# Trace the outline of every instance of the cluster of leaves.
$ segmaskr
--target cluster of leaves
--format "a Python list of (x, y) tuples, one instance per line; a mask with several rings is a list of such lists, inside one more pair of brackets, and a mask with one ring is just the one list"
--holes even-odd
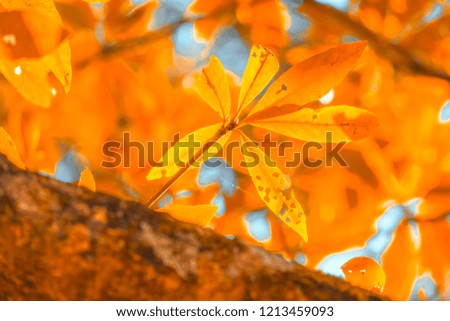
[[(200, 143), (193, 158), (193, 162), (207, 151), (209, 141), (220, 142), (220, 146), (225, 145), (234, 131), (238, 132), (242, 145), (250, 143), (248, 154), (243, 154), (246, 161), (251, 163), (249, 153), (255, 153), (260, 161), (253, 166), (248, 166), (248, 171), (261, 198), (268, 208), (303, 238), (307, 242), (306, 221), (304, 211), (294, 195), (290, 181), (283, 173), (257, 145), (252, 146), (252, 141), (241, 128), (256, 126), (300, 140), (321, 142), (325, 140), (327, 130), (334, 134), (334, 138), (338, 141), (365, 137), (377, 124), (376, 117), (369, 112), (348, 106), (333, 106), (317, 109), (308, 108), (304, 106), (322, 97), (340, 82), (354, 64), (364, 48), (366, 43), (355, 43), (334, 48), (295, 65), (274, 81), (257, 104), (250, 104), (262, 91), (278, 71), (279, 65), (275, 56), (267, 48), (255, 46), (251, 49), (248, 64), (243, 76), (235, 115), (231, 114), (231, 99), (226, 73), (220, 61), (213, 56), (210, 62), (195, 79), (194, 88), (197, 92), (222, 118), (222, 123), (199, 129), (183, 138), (169, 150), (165, 156), (169, 161), (168, 166), (152, 167), (147, 179), (154, 179), (173, 176), (183, 171), (174, 160), (174, 154), (178, 144), (188, 141), (189, 137), (193, 136), (196, 142)], [(190, 164), (186, 150), (180, 157), (181, 161)]]
[[(148, 1), (136, 6), (127, 0), (96, 1), (94, 5), (82, 0), (0, 0), (0, 127), (0, 152), (5, 153), (20, 167), (55, 175), (58, 163), (68, 153), (77, 157), (76, 179), (82, 186), (145, 202), (150, 195), (159, 195), (151, 201), (156, 205), (162, 189), (173, 200), (163, 210), (180, 219), (211, 226), (220, 233), (236, 236), (292, 259), (305, 257), (307, 266), (316, 267), (327, 257), (356, 247), (380, 261), (384, 274), (373, 260), (362, 258), (347, 262), (342, 269), (352, 282), (376, 291), (382, 289), (386, 278), (384, 293), (396, 299), (408, 299), (417, 277), (429, 275), (437, 286), (435, 293), (419, 292), (420, 299), (443, 298), (449, 287), (449, 221), (450, 167), (449, 124), (438, 117), (449, 98), (450, 47), (449, 10), (444, 1), (420, 0), (351, 1), (345, 12), (310, 0), (304, 0), (299, 7), (282, 0), (193, 0), (185, 10), (170, 8), (171, 1)], [(250, 144), (250, 150), (266, 160), (269, 156), (250, 142), (270, 132), (275, 140), (293, 139), (294, 147), (286, 156), (302, 148), (306, 141), (323, 141), (325, 131), (333, 131), (335, 142), (359, 140), (346, 145), (342, 150), (349, 167), (289, 168), (276, 155), (255, 167), (240, 168), (238, 159), (233, 158), (236, 180), (232, 194), (217, 185), (201, 186), (197, 183), (198, 170), (181, 169), (172, 163), (165, 167), (138, 166), (137, 154), (132, 153), (131, 167), (103, 168), (102, 147), (108, 140), (121, 141), (123, 132), (130, 132), (134, 141), (154, 141), (156, 147), (179, 131), (182, 140), (194, 135), (202, 144), (194, 156), (180, 155), (184, 162), (196, 161), (211, 141), (225, 146), (235, 141)], [(224, 31), (231, 29), (247, 48), (248, 62), (241, 79), (225, 69), (211, 51)], [(192, 25), (195, 39), (204, 45), (199, 57), (190, 58), (174, 50), (174, 38), (180, 29)], [(258, 241), (248, 227), (247, 214), (265, 209), (271, 238)], [(169, 23), (158, 23), (157, 16), (172, 10), (178, 18)], [(219, 196), (224, 200), (225, 214), (216, 217), (217, 207), (211, 203)], [(382, 237), (387, 241), (383, 249), (375, 251), (368, 241)], [(300, 20), (309, 22), (308, 28), (293, 33), (290, 27)], [(390, 225), (384, 223), (394, 210), (400, 213), (398, 220)], [(330, 106), (319, 99), (331, 90), (334, 96)], [(326, 158), (325, 149), (310, 156), (320, 159)], [(367, 50), (364, 42), (341, 43), (350, 39), (368, 40)], [(206, 126), (218, 113), (220, 118), (215, 125)], [(162, 150), (154, 150), (156, 159), (164, 156)], [(441, 15), (429, 17), (439, 6)], [(124, 157), (126, 152), (122, 147), (118, 151)], [(275, 161), (278, 167), (268, 166)]]

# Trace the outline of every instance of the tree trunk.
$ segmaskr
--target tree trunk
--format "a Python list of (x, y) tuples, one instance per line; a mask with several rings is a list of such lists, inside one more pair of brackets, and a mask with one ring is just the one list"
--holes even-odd
[(230, 240), (213, 231), (174, 220), (167, 215), (151, 211), (139, 203), (126, 201), (55, 180), (35, 173), (19, 170), (0, 154), (0, 299), (5, 300), (379, 300), (384, 298), (372, 293), (352, 286), (343, 280), (314, 271), (238, 240)]

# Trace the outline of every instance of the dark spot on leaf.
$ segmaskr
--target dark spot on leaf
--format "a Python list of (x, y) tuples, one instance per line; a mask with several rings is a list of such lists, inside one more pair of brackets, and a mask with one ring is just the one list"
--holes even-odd
[(292, 198), (291, 196), (290, 189), (287, 189), (282, 192), (282, 193), (286, 201), (288, 201)]
[(266, 194), (264, 198), (265, 201), (268, 202), (270, 201), (269, 194), (270, 196), (271, 188), (266, 188), (265, 192)]
[(358, 195), (356, 190), (352, 188), (346, 188), (345, 193), (346, 191), (346, 196), (349, 208), (351, 209), (355, 208), (358, 204)]
[(284, 84), (281, 85), (281, 90), (287, 91), (285, 90), (287, 90), (287, 86)]
[(125, 116), (120, 116), (118, 120), (118, 126), (122, 128), (128, 126), (130, 122), (129, 119)]

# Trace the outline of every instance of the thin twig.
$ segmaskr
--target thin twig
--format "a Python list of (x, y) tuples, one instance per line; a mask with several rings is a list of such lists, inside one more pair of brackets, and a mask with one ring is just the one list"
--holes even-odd
[(212, 146), (221, 138), (226, 134), (226, 130), (225, 132), (223, 127), (218, 132), (199, 149), (179, 171), (165, 184), (159, 189), (157, 193), (152, 196), (145, 204), (146, 206), (150, 208), (154, 207), (155, 203), (162, 197), (175, 182), (182, 177), (193, 164), (200, 159), (207, 150)]
[(178, 26), (188, 21), (189, 20), (184, 19), (172, 24), (168, 25), (161, 28), (155, 31), (152, 31), (138, 37), (126, 39), (118, 42), (106, 44), (103, 45), (100, 51), (78, 62), (75, 66), (76, 69), (83, 69), (89, 65), (92, 62), (98, 59), (104, 58), (119, 54), (147, 44), (164, 38), (172, 34)]
[[(140, 36), (106, 44), (103, 45), (100, 51), (89, 57), (77, 63), (75, 67), (78, 69), (83, 69), (93, 61), (97, 59), (107, 57), (131, 50), (169, 36), (174, 32), (176, 28), (185, 23), (192, 23), (204, 19), (212, 19), (217, 18), (218, 20), (220, 16), (233, 12), (235, 8), (234, 6), (230, 6), (227, 10), (217, 9), (212, 11), (207, 14), (201, 14), (179, 20), (171, 24), (166, 25), (156, 30), (153, 30)], [(236, 23), (237, 19), (231, 23), (232, 24)], [(268, 0), (260, 0), (264, 2)]]
[(431, 223), (444, 222), (450, 214), (449, 214), (445, 213), (447, 214), (442, 214), (438, 216), (430, 218), (426, 218), (416, 217), (407, 218), (408, 221), (412, 221), (418, 223)]
[[(340, 11), (330, 6), (318, 3), (314, 0), (304, 0), (300, 11), (306, 11), (309, 9), (320, 11), (321, 16), (329, 17), (334, 20), (339, 24), (346, 27), (349, 32), (358, 37), (369, 41), (370, 45), (377, 51), (379, 55), (389, 59), (397, 69), (406, 69), (414, 73), (443, 79), (450, 82), (450, 76), (440, 68), (432, 64), (426, 63), (411, 55), (409, 50), (397, 44), (394, 44), (373, 32), (365, 26), (351, 18), (347, 13)], [(154, 31), (151, 31), (141, 36), (109, 44), (104, 45), (100, 51), (93, 55), (77, 63), (75, 67), (82, 70), (94, 60), (110, 56), (145, 45), (153, 41), (159, 40), (172, 34), (177, 27), (185, 23), (194, 22), (201, 19), (219, 18), (222, 15), (229, 14), (235, 6), (231, 6), (228, 10), (218, 10), (211, 12), (206, 15), (201, 15), (183, 19)], [(239, 24), (236, 18), (233, 24)]]

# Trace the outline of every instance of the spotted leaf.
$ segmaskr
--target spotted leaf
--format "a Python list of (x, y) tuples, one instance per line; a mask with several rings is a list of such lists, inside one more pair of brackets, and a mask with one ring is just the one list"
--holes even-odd
[(302, 207), (295, 197), (289, 180), (266, 154), (260, 149), (247, 137), (241, 133), (242, 150), (244, 155), (245, 164), (261, 199), (271, 211), (277, 215), (280, 219), (296, 232), (307, 242), (308, 240), (306, 221), (306, 217)]

